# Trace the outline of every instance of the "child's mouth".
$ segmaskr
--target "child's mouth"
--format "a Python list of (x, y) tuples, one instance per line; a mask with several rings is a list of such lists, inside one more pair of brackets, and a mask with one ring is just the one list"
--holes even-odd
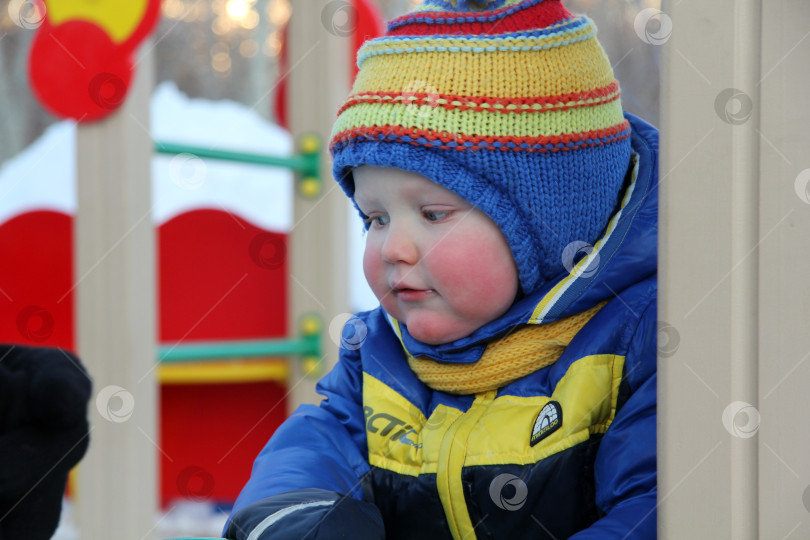
[(420, 289), (402, 288), (394, 289), (394, 293), (399, 300), (404, 301), (416, 301), (421, 300), (432, 294), (433, 291), (429, 289)]

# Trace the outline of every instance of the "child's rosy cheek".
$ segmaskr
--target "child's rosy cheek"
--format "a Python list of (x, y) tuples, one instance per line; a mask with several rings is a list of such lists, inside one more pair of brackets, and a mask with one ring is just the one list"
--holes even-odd
[(383, 263), (379, 247), (371, 243), (367, 243), (364, 253), (363, 260), (363, 270), (367, 281), (371, 286), (375, 293), (378, 292), (374, 289), (382, 273), (382, 269)]

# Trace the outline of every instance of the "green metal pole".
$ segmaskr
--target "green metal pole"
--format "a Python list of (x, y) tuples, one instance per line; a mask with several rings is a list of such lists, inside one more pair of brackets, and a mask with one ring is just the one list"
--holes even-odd
[(244, 340), (197, 342), (189, 344), (164, 344), (158, 348), (158, 357), (161, 363), (174, 363), (199, 360), (208, 360), (238, 357), (291, 356), (299, 356), (303, 358), (321, 358), (321, 344), (322, 326), (319, 318), (308, 314), (300, 321), (301, 333), (300, 338), (284, 339)]
[(302, 137), (298, 144), (298, 153), (291, 156), (277, 156), (199, 147), (168, 142), (155, 142), (155, 152), (172, 155), (183, 154), (189, 154), (202, 158), (214, 159), (241, 163), (282, 167), (290, 169), (298, 173), (298, 180), (299, 190), (305, 197), (314, 198), (320, 195), (322, 191), (322, 184), (319, 165), (321, 142), (317, 135), (309, 134)]
[(164, 154), (181, 154), (186, 153), (202, 158), (216, 159), (242, 163), (284, 167), (304, 173), (309, 173), (312, 169), (311, 158), (305, 155), (279, 156), (230, 151), (218, 149), (205, 148), (167, 142), (156, 142), (154, 151)]
[(279, 339), (277, 340), (261, 340), (222, 342), (200, 342), (192, 344), (164, 345), (159, 348), (159, 357), (161, 362), (170, 363), (196, 360), (238, 357), (279, 356), (306, 356), (318, 354), (319, 350), (318, 345), (307, 339)]

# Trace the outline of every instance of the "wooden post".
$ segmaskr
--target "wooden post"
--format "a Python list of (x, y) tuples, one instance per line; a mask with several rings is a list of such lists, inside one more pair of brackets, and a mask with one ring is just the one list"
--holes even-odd
[(108, 118), (97, 123), (79, 125), (77, 132), (78, 207), (75, 226), (78, 351), (93, 377), (95, 396), (88, 409), (91, 422), (90, 447), (80, 466), (78, 479), (77, 516), (81, 539), (145, 540), (153, 537), (157, 506), (157, 397), (155, 377), (156, 343), (155, 234), (151, 218), (150, 173), (153, 142), (149, 134), (149, 104), (153, 83), (151, 55), (147, 53), (138, 64), (134, 83), (125, 104)]
[[(296, 189), (290, 247), (290, 334), (298, 334), (300, 317), (314, 312), (322, 318), (325, 371), (331, 369), (338, 357), (338, 346), (329, 336), (329, 326), (334, 317), (349, 310), (347, 214), (349, 207), (346, 197), (333, 179), (327, 146), (330, 132), (338, 110), (349, 93), (350, 47), (354, 23), (351, 3), (343, 0), (309, 0), (294, 3), (289, 28), (289, 115), (291, 131), (297, 142), (303, 134), (314, 133), (320, 136), (323, 145), (321, 175), (323, 190), (316, 198), (306, 198)], [(315, 392), (315, 379), (305, 377), (299, 364), (291, 372), (289, 403), (290, 412), (302, 403), (318, 403), (320, 399)]]

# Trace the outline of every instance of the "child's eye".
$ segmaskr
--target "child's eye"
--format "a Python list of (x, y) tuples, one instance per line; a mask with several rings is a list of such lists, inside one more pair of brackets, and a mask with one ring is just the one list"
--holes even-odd
[(444, 218), (451, 214), (451, 210), (431, 210), (425, 209), (427, 210), (423, 210), (423, 215), (428, 221), (433, 222), (439, 221)]
[(377, 215), (368, 217), (363, 221), (370, 227), (374, 227), (378, 228), (387, 225), (390, 220), (390, 217), (386, 215)]

